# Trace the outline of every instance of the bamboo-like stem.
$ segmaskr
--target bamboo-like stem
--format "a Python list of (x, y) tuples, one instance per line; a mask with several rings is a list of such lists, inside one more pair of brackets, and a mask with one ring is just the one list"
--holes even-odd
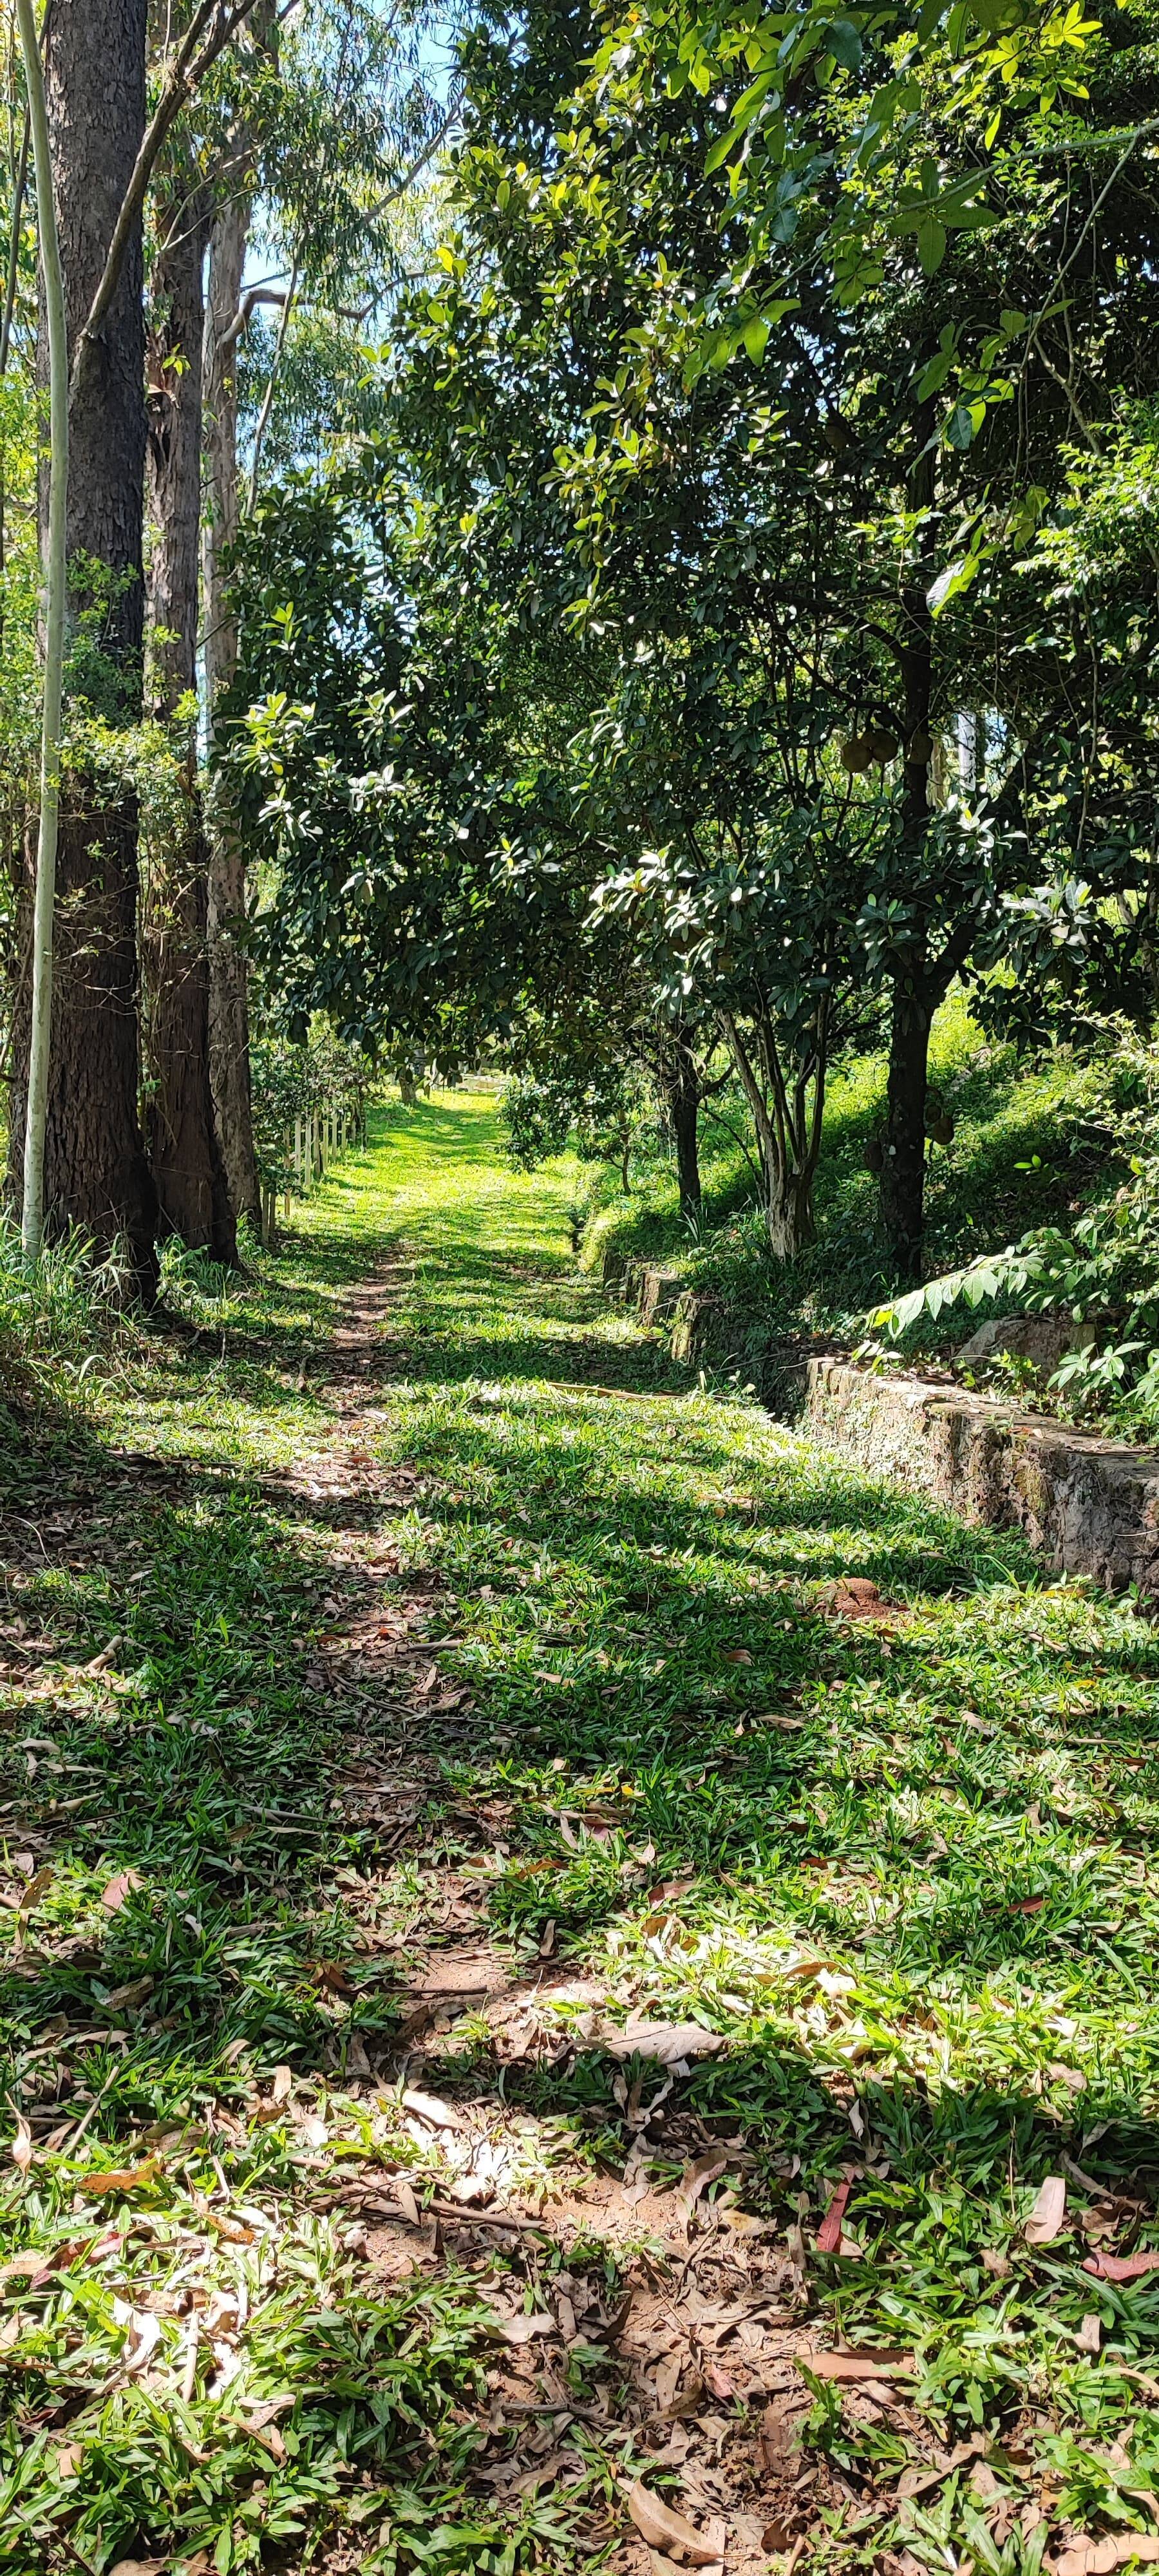
[(44, 75), (37, 38), (33, 0), (15, 0), (33, 142), (41, 265), (44, 283), (49, 361), (49, 512), (44, 564), (45, 602), (45, 648), (42, 703), (40, 800), (33, 930), (31, 1025), (23, 1179), (22, 1244), (28, 1263), (39, 1262), (43, 1245), (45, 1140), (50, 1062), (54, 915), (61, 759), (61, 716), (67, 577), (67, 505), (69, 379), (64, 285), (56, 217)]

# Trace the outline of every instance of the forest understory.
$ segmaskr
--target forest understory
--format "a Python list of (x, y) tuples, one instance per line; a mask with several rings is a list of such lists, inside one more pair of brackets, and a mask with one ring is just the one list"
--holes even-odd
[(1159, 2554), (1159, 2415), (1154, 1816), (1159, 1639), (1131, 1607), (1043, 1577), (1014, 1539), (964, 1527), (804, 1444), (730, 1389), (698, 1389), (575, 1269), (566, 1162), (525, 1180), (502, 1165), (492, 1097), (463, 1091), (372, 1115), (370, 1151), (341, 1162), (275, 1254), (181, 1329), (161, 1316), (60, 1404), (16, 1416), (1, 1462), (7, 1592), (0, 1635), (4, 2153), (1, 2354), (6, 2377), (0, 2567), (14, 2572), (501, 2569), (589, 2560), (652, 2576), (676, 2566), (1034, 2570), (1077, 2576)]

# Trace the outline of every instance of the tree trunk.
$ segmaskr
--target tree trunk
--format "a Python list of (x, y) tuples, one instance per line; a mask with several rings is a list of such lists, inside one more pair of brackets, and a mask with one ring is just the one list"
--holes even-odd
[(921, 1281), (924, 1216), (925, 1122), (931, 1013), (924, 996), (895, 980), (892, 999), (891, 1037), (888, 1082), (888, 1117), (880, 1188), (882, 1215), (898, 1284), (915, 1285)]
[[(135, 797), (103, 776), (74, 774), (65, 782), (60, 819), (52, 1023), (44, 1176), (46, 1231), (58, 1235), (74, 1224), (104, 1252), (123, 1239), (137, 1288), (154, 1294), (156, 1202), (138, 1124), (137, 813)], [(101, 567), (73, 604), (95, 612), (79, 685), (112, 723), (134, 724), (141, 714), (142, 534), (144, 447), (142, 253), (139, 227), (131, 240), (108, 315), (72, 395), (67, 534), (68, 558)], [(144, 129), (146, 0), (92, 0), (54, 9), (47, 34), (46, 82), (70, 354), (83, 328)], [(24, 1134), (29, 1027), (23, 1003), (14, 1030), (11, 1138)], [(47, 525), (48, 476), (41, 471), (40, 509), (42, 545)], [(10, 1169), (16, 1197), (22, 1195), (18, 1153)]]
[(775, 1259), (782, 1263), (791, 1261), (816, 1238), (813, 1198), (814, 1169), (811, 1163), (806, 1170), (766, 1173), (767, 1198), (765, 1212), (769, 1244)]
[[(931, 993), (926, 928), (922, 921), (911, 949), (899, 958), (893, 976), (885, 1148), (880, 1191), (881, 1212), (893, 1267), (899, 1284), (917, 1284), (921, 1281), (924, 1222), (925, 1128), (929, 1037), (935, 996)], [(915, 548), (913, 574), (903, 594), (901, 666), (905, 716), (903, 842), (906, 865), (920, 891), (926, 864), (925, 847), (931, 814), (930, 781), (933, 650), (933, 621), (927, 598), (933, 532), (932, 507), (935, 497), (935, 463), (931, 445), (933, 413), (927, 405), (918, 413), (916, 425), (923, 443), (908, 482), (907, 497), (911, 510), (928, 513)]]
[[(150, 860), (143, 943), (147, 990), (146, 1043), (152, 1082), (146, 1126), (163, 1230), (229, 1265), (237, 1264), (236, 1235), (212, 1103), (209, 1048), (208, 857), (197, 782), (195, 717), (190, 714), (182, 773), (182, 805), (169, 833), (162, 824)], [(150, 571), (150, 696), (156, 717), (168, 720), (196, 688), (201, 427), (202, 273), (208, 225), (183, 191), (158, 209), (159, 248), (153, 282), (155, 320), (148, 351), (148, 492), (154, 532)]]
[(698, 1129), (700, 1086), (694, 1054), (687, 1030), (677, 1029), (670, 1054), (665, 1051), (662, 1076), (675, 1149), (681, 1216), (695, 1220), (700, 1217), (702, 1198), (698, 1159)]
[(782, 1078), (772, 1025), (766, 1015), (761, 1031), (761, 1060), (775, 1093), (771, 1105), (752, 1056), (733, 1014), (722, 1011), (719, 1019), (753, 1118), (762, 1178), (763, 1210), (770, 1249), (779, 1262), (789, 1262), (816, 1237), (813, 1203), (814, 1178), (820, 1149), (827, 1055), (827, 1016), (822, 1014), (818, 1024), (815, 1060), (811, 1076), (806, 1069), (789, 1096)]
[[(202, 352), (206, 510), (203, 546), (203, 619), (206, 698), (211, 729), (217, 703), (235, 675), (238, 651), (237, 623), (227, 597), (226, 556), (238, 530), (237, 337), (229, 339), (238, 312), (250, 219), (249, 195), (241, 189), (215, 215), (210, 234), (209, 279)], [(232, 1206), (260, 1231), (261, 1213), (252, 1124), (247, 967), (237, 933), (246, 911), (245, 857), (219, 779), (210, 798), (210, 848), (208, 896), (210, 1069), (217, 1128)]]

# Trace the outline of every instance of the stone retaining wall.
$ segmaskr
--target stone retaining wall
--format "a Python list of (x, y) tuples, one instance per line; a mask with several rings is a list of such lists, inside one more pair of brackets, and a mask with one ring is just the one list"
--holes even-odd
[(1089, 1574), (1111, 1592), (1159, 1593), (1159, 1454), (1147, 1453), (1018, 1410), (1005, 1402), (919, 1378), (876, 1373), (842, 1357), (819, 1357), (805, 1363), (805, 1421), (819, 1440), (849, 1452), (869, 1471), (896, 1477), (972, 1522), (1019, 1528), (1054, 1569)]

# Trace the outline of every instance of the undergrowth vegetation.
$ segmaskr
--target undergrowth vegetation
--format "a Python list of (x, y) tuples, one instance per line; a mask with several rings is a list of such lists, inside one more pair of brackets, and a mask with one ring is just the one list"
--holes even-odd
[[(688, 1285), (716, 1302), (707, 1348), (712, 1362), (775, 1392), (783, 1344), (814, 1335), (862, 1342), (871, 1309), (899, 1320), (900, 1352), (950, 1356), (978, 1325), (977, 1304), (997, 1313), (1019, 1311), (1025, 1301), (1012, 1264), (975, 1303), (936, 1294), (885, 1307), (892, 1274), (878, 1219), (876, 1169), (887, 1073), (884, 1055), (847, 1058), (830, 1082), (816, 1191), (817, 1241), (780, 1269), (769, 1264), (754, 1173), (736, 1136), (742, 1121), (728, 1094), (706, 1105), (702, 1127), (703, 1214), (697, 1227), (681, 1217), (670, 1152), (656, 1123), (637, 1131), (631, 1193), (624, 1197), (609, 1164), (589, 1165), (584, 1180), (583, 1262), (591, 1273), (622, 1260), (659, 1261), (686, 1274)], [(1007, 1244), (1071, 1237), (1095, 1209), (1102, 1248), (1117, 1255), (1084, 1281), (1087, 1309), (1129, 1321), (1128, 1256), (1135, 1256), (1136, 1327), (1140, 1288), (1150, 1292), (1153, 1180), (1140, 1166), (1155, 1077), (1149, 1050), (1113, 1024), (1083, 1046), (1026, 1054), (987, 1038), (956, 991), (935, 1020), (931, 1052), (931, 1122), (953, 1127), (946, 1142), (928, 1142), (926, 1271), (931, 1280), (976, 1264), (984, 1275)], [(1072, 1404), (1090, 1396), (1137, 1428), (1159, 1422), (1157, 1399), (1134, 1394), (1135, 1369), (1128, 1380), (1070, 1388)], [(1139, 1212), (1132, 1228), (1123, 1222), (1124, 1194), (1133, 1185)], [(1044, 1371), (1035, 1396), (1052, 1402)]]

